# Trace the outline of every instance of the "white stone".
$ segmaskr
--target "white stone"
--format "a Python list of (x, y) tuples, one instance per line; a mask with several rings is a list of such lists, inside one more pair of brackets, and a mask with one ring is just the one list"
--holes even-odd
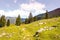
[(25, 36), (22, 38), (25, 39)]
[(6, 33), (4, 32), (0, 35), (6, 35)]
[(46, 24), (45, 22), (44, 24)]
[(47, 31), (49, 30), (47, 29), (46, 29)]
[(42, 28), (37, 31), (40, 32), (41, 32), (45, 29)]
[(3, 36), (1, 35), (0, 35), (1, 38)]
[(11, 33), (9, 36), (10, 37), (12, 37)]
[(51, 28), (47, 28), (50, 30), (54, 29), (54, 27), (49, 27)]
[(47, 24), (45, 22), (41, 22), (38, 24)]
[(22, 29), (23, 31), (27, 29), (25, 28)]
[(42, 24), (44, 23), (40, 23), (38, 24)]
[(47, 27), (44, 27), (45, 30)]

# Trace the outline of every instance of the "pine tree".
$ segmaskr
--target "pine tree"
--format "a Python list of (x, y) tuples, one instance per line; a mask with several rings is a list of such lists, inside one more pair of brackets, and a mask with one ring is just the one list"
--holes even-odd
[(28, 24), (28, 19), (26, 17), (25, 22), (25, 24)]
[(32, 13), (29, 14), (28, 23), (29, 23), (33, 22), (33, 18)]
[(10, 24), (10, 20), (8, 18), (7, 22), (7, 26), (11, 25)]
[(48, 19), (48, 11), (46, 9), (45, 18), (46, 19)]
[(1, 27), (5, 26), (6, 22), (5, 16), (3, 15), (2, 14), (0, 21), (0, 25)]
[(37, 21), (37, 17), (35, 15), (34, 20), (35, 21)]
[(19, 14), (18, 17), (16, 19), (16, 24), (18, 27), (21, 23), (21, 19)]

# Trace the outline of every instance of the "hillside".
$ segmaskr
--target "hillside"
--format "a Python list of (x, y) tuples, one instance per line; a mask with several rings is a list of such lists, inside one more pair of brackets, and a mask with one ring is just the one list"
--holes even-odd
[[(2, 28), (0, 28), (0, 40), (39, 40), (37, 39), (42, 40), (60, 40), (60, 17), (56, 18), (48, 19), (41, 20), (28, 24), (23, 24), (20, 26), (16, 26), (11, 24), (9, 27), (6, 26)], [(35, 35), (37, 31), (38, 32), (40, 32), (36, 34), (38, 35)]]

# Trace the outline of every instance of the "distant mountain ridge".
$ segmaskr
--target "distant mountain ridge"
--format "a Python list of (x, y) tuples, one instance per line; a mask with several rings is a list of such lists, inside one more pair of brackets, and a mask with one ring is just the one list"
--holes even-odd
[(49, 17), (56, 17), (60, 16), (60, 8), (58, 8), (52, 11), (48, 12), (49, 13)]
[[(16, 20), (17, 17), (6, 17), (6, 21), (7, 20), (9, 19), (11, 24), (15, 24)], [(21, 18), (22, 22), (26, 21), (25, 20), (25, 18)]]
[[(60, 8), (58, 8), (49, 12), (48, 13), (49, 18), (55, 17), (59, 17), (60, 15)], [(40, 14), (36, 16), (38, 19), (39, 20), (45, 17), (45, 13), (41, 14)]]

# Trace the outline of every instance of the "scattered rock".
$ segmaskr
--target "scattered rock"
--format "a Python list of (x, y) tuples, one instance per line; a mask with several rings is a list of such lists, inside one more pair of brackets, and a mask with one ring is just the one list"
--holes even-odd
[(54, 29), (54, 27), (49, 27), (51, 28), (47, 28), (50, 30)]
[(36, 32), (40, 32), (39, 33), (43, 31), (50, 30), (54, 29), (54, 27), (43, 27), (45, 28), (41, 28)]
[(47, 24), (44, 22), (40, 22), (42, 23), (38, 23), (41, 24)]
[(0, 33), (0, 37), (2, 37), (7, 34), (4, 32), (1, 34)]
[(27, 29), (25, 28), (22, 29), (23, 31)]
[(42, 24), (44, 23), (40, 23), (38, 24)]
[(7, 33), (6, 37), (8, 38), (12, 37), (12, 33)]
[(39, 37), (39, 35), (36, 35), (36, 37)]
[(32, 36), (34, 37), (40, 33), (38, 32), (36, 32), (35, 35)]
[(0, 35), (1, 38), (3, 36), (1, 35)]
[(25, 39), (25, 36), (22, 38)]
[(51, 26), (54, 27), (58, 27), (56, 26)]
[(42, 28), (37, 31), (37, 32), (41, 32), (45, 29), (43, 28)]
[(50, 29), (45, 29), (48, 31)]
[(0, 37), (3, 37), (4, 36), (8, 38), (12, 37), (12, 33), (10, 33), (2, 32), (0, 35)]
[(4, 32), (0, 35), (6, 35), (6, 33)]
[(44, 27), (45, 30), (47, 27)]

